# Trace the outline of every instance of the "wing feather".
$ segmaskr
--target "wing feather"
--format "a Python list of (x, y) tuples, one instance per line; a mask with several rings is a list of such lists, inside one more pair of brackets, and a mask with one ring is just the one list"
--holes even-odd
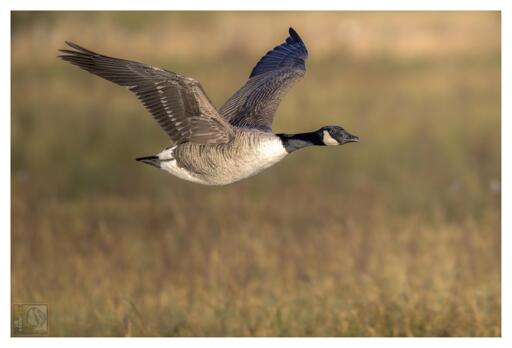
[(59, 57), (82, 69), (127, 88), (133, 92), (173, 141), (177, 143), (191, 142), (200, 143), (227, 143), (232, 137), (233, 133), (230, 124), (224, 120), (213, 106), (199, 82), (191, 78), (180, 75), (170, 71), (132, 61), (105, 56), (91, 51), (71, 42), (65, 42), (74, 50), (62, 49)]
[(296, 82), (305, 75), (305, 61), (308, 55), (307, 50), (302, 40), (293, 28), (289, 28), (289, 36), (285, 42), (267, 53), (254, 67), (246, 84), (227, 100), (219, 110), (220, 114), (231, 124), (238, 127), (245, 127), (254, 128), (270, 132), (275, 113), (283, 97)]

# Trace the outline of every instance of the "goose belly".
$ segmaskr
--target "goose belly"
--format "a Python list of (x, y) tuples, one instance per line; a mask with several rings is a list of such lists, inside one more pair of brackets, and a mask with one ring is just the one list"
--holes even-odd
[(195, 149), (191, 143), (187, 149), (179, 149), (176, 154), (178, 159), (162, 163), (162, 169), (163, 169), (178, 177), (190, 181), (208, 185), (224, 185), (238, 181), (256, 174), (278, 162), (285, 157), (287, 153), (280, 139), (273, 135), (259, 139), (250, 145), (235, 142), (230, 144), (209, 146), (201, 145), (196, 145)]
[(287, 153), (279, 138), (275, 137), (276, 139), (271, 138), (271, 139), (260, 142), (258, 146), (253, 148), (248, 151), (243, 151), (243, 156), (236, 158), (228, 165), (223, 168), (219, 173), (224, 172), (226, 177), (231, 177), (231, 182), (237, 181), (257, 174), (263, 170), (273, 165), (283, 159), (287, 154)]

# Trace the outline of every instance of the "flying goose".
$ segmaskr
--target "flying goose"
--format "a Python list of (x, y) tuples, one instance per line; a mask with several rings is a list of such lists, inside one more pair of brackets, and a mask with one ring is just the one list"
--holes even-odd
[(73, 49), (62, 49), (59, 57), (91, 73), (127, 88), (134, 93), (169, 136), (173, 144), (156, 155), (138, 158), (137, 160), (164, 170), (182, 179), (206, 185), (222, 185), (229, 184), (256, 174), (281, 160), (288, 154), (304, 147), (315, 145), (341, 145), (360, 140), (357, 136), (351, 135), (340, 126), (325, 126), (313, 132), (294, 134), (273, 134), (271, 128), (274, 115), (282, 98), (295, 82), (304, 76), (308, 52), (303, 41), (293, 28), (289, 28), (289, 36), (284, 42), (268, 52), (259, 61), (253, 69), (246, 84), (241, 88), (218, 110), (212, 104), (199, 82), (194, 79), (163, 69), (128, 60), (114, 58), (96, 53), (71, 42), (65, 43)]

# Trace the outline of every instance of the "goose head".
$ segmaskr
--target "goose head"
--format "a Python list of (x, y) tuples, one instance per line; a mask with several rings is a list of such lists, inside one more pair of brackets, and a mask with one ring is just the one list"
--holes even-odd
[(359, 140), (359, 137), (351, 134), (341, 127), (337, 126), (324, 126), (316, 132), (324, 145), (343, 145), (347, 143), (356, 142)]

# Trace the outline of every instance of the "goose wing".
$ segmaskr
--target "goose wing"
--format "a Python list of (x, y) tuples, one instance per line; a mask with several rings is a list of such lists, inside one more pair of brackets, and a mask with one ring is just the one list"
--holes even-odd
[(308, 52), (303, 41), (293, 28), (289, 28), (289, 36), (286, 41), (263, 56), (253, 69), (246, 84), (231, 97), (219, 110), (220, 114), (234, 126), (255, 128), (270, 132), (274, 115), (282, 98), (298, 79), (302, 78), (305, 73), (305, 62)]
[(173, 141), (178, 144), (186, 142), (201, 143), (226, 143), (232, 138), (232, 127), (219, 114), (213, 106), (199, 82), (191, 78), (180, 75), (173, 72), (132, 61), (105, 56), (86, 49), (71, 42), (66, 42), (73, 50), (63, 49), (60, 58), (89, 72), (122, 86), (126, 87), (135, 94)]

